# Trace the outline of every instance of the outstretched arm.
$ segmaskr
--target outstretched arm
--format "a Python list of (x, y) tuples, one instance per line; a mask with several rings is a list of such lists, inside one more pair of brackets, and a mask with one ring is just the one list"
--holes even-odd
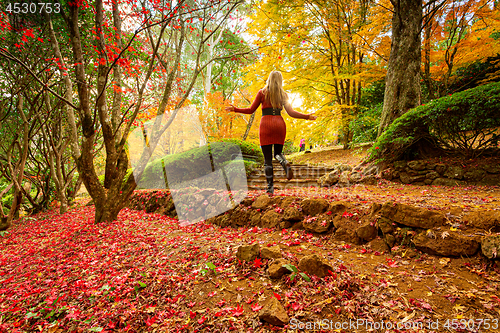
[(263, 99), (263, 94), (261, 90), (259, 90), (253, 102), (249, 108), (237, 108), (233, 105), (229, 105), (231, 106), (224, 108), (229, 112), (235, 112), (239, 113), (250, 114), (254, 113), (261, 103), (262, 103)]
[(288, 101), (285, 105), (285, 109), (289, 116), (300, 119), (315, 120), (317, 117), (313, 114), (303, 114), (294, 110), (289, 102)]

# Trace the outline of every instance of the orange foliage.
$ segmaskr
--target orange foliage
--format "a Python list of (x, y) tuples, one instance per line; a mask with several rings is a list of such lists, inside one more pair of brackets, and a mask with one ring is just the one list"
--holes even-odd
[[(208, 139), (215, 140), (226, 138), (236, 138), (241, 139), (245, 132), (249, 116), (225, 111), (225, 107), (231, 104), (230, 100), (224, 100), (223, 96), (221, 92), (207, 93), (205, 96), (204, 108), (198, 113), (203, 130)], [(245, 102), (235, 101), (236, 106), (240, 102), (245, 106)], [(258, 128), (258, 123), (256, 127), (255, 121), (252, 128)]]

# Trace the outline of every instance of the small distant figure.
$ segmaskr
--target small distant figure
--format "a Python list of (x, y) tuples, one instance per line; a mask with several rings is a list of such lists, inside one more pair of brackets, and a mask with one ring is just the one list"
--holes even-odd
[(305, 151), (305, 139), (302, 138), (300, 141), (300, 150), (299, 150), (300, 152)]

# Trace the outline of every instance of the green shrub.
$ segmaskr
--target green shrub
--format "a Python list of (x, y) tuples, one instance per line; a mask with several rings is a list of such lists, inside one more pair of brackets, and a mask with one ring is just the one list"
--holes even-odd
[(353, 143), (371, 142), (375, 140), (377, 136), (380, 119), (383, 107), (383, 103), (377, 105), (369, 107), (358, 118), (350, 122), (349, 126), (351, 131), (353, 132)]
[(213, 162), (216, 169), (220, 168), (226, 163), (236, 158), (240, 150), (244, 158), (246, 173), (249, 174), (253, 169), (254, 165), (263, 163), (263, 155), (258, 145), (235, 139), (224, 139), (218, 142), (213, 142), (206, 146), (196, 148), (180, 153), (166, 156), (148, 163), (138, 184), (140, 188), (164, 188), (169, 186), (164, 183), (164, 169), (168, 169), (168, 181), (172, 184), (174, 184), (199, 178), (212, 173), (212, 164), (207, 161)]
[(453, 153), (457, 153), (468, 158), (474, 157), (489, 149), (497, 147), (500, 136), (495, 132), (500, 125), (500, 82), (485, 85), (434, 100), (426, 104), (413, 109), (396, 119), (378, 139), (369, 152), (371, 161), (384, 162), (390, 162), (400, 159), (402, 155), (406, 153), (411, 146), (421, 140), (426, 140), (437, 147)]
[(264, 158), (263, 154), (259, 145), (250, 142), (244, 141), (237, 139), (222, 139), (221, 142), (233, 143), (239, 146), (243, 155), (244, 159), (248, 159), (249, 158), (260, 164), (264, 164)]
[[(122, 182), (122, 188), (124, 187), (130, 174), (132, 174), (133, 170), (132, 168), (128, 168), (124, 178)], [(98, 179), (102, 186), (103, 185), (104, 187), (104, 182), (105, 176), (104, 174), (99, 176), (98, 175)]]
[(298, 152), (300, 148), (299, 146), (295, 146), (291, 140), (285, 140), (285, 143), (283, 149), (283, 154), (288, 155)]
[[(14, 192), (12, 187), (7, 193), (6, 192), (2, 198), (2, 202), (0, 204), (2, 204), (4, 206), (6, 205), (10, 207), (12, 204), (13, 198), (13, 194)], [(10, 184), (11, 183), (4, 179), (1, 179), (0, 182), (0, 192), (6, 189)]]

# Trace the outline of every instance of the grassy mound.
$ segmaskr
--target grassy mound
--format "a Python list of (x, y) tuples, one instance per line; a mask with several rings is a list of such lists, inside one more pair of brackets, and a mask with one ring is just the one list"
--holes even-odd
[[(263, 163), (263, 156), (259, 146), (251, 143), (235, 139), (224, 139), (218, 142), (214, 142), (210, 143), (206, 146), (196, 148), (177, 154), (169, 155), (151, 162), (147, 166), (138, 184), (140, 188), (164, 188), (165, 170), (168, 170), (168, 180), (171, 184), (178, 183), (198, 178), (212, 173), (212, 166), (216, 169), (220, 169), (235, 160), (238, 157), (240, 150), (244, 160), (245, 169), (247, 174), (252, 171), (255, 165)], [(233, 165), (228, 169), (234, 169)]]

